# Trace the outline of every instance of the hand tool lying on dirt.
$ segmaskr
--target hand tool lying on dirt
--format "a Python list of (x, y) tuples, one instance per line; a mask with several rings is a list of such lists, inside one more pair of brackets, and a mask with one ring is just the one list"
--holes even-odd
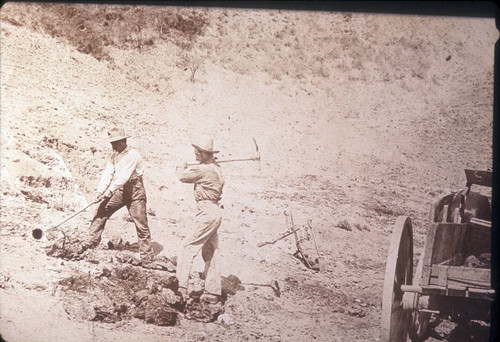
[[(241, 161), (258, 161), (259, 163), (259, 171), (260, 169), (260, 159), (261, 161), (260, 155), (259, 148), (256, 142), (255, 138), (252, 138), (254, 142), (256, 149), (256, 153), (254, 157), (246, 158), (231, 159), (223, 160), (216, 160), (217, 163), (238, 162)], [(199, 165), (199, 163), (189, 163), (186, 165), (190, 166)]]
[(326, 271), (326, 269), (323, 258), (322, 257), (320, 254), (316, 241), (313, 228), (312, 226), (312, 222), (309, 218), (309, 220), (307, 220), (307, 224), (312, 236), (313, 241), (318, 257), (319, 269), (322, 273)]
[(293, 234), (301, 228), (299, 227), (297, 228), (292, 230), (288, 230), (283, 233), (277, 238), (273, 240), (269, 241), (261, 242), (257, 244), (258, 247), (262, 247), (265, 245), (269, 244), (273, 244), (282, 239), (292, 234)]
[(239, 283), (242, 285), (255, 286), (266, 287), (270, 287), (273, 291), (275, 295), (275, 296), (280, 297), (281, 294), (279, 285), (277, 281), (272, 281), (272, 282), (268, 284), (250, 283)]

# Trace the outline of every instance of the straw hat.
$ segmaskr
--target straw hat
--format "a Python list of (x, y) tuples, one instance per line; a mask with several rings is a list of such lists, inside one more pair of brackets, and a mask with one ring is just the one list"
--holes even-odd
[(113, 142), (128, 138), (131, 136), (127, 136), (123, 128), (113, 128), (108, 131), (108, 136), (109, 142)]
[(217, 153), (220, 151), (213, 150), (213, 140), (212, 138), (204, 137), (198, 137), (192, 141), (192, 146), (200, 151), (215, 154), (213, 153)]

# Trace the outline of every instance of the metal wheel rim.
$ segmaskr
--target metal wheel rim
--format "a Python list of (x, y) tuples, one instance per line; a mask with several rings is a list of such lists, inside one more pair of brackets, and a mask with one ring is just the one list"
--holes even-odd
[(382, 328), (381, 333), (382, 341), (391, 342), (397, 342), (406, 341), (411, 317), (409, 313), (403, 311), (402, 303), (403, 293), (400, 289), (401, 285), (411, 285), (413, 276), (413, 246), (411, 221), (409, 217), (400, 216), (394, 225), (386, 266), (382, 305)]

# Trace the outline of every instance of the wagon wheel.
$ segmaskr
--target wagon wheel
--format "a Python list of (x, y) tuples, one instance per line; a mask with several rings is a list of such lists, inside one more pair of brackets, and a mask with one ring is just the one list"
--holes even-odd
[[(425, 340), (427, 336), (429, 323), (431, 317), (431, 313), (427, 312), (421, 312), (416, 310), (411, 313), (411, 321), (408, 332), (410, 339), (415, 342), (420, 342)], [(423, 260), (424, 254), (422, 253), (419, 258), (414, 277), (415, 282), (419, 282), (422, 275), (423, 267)]]
[(411, 285), (413, 272), (413, 251), (412, 228), (410, 217), (400, 216), (397, 220), (394, 225), (389, 252), (387, 259), (382, 302), (382, 323), (381, 336), (383, 342), (397, 342), (406, 341), (411, 316), (409, 312), (403, 311), (403, 291), (401, 291), (401, 285)]

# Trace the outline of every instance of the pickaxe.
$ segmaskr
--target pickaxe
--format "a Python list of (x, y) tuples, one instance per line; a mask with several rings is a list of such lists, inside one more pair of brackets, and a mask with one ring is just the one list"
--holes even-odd
[(275, 295), (275, 296), (280, 297), (281, 294), (279, 285), (277, 281), (273, 281), (269, 284), (250, 283), (241, 283), (241, 285), (257, 286), (264, 287), (271, 287)]
[[(225, 160), (216, 160), (217, 163), (238, 162), (241, 161), (258, 161), (259, 163), (259, 171), (260, 169), (260, 161), (261, 159), (258, 145), (257, 144), (255, 138), (252, 137), (254, 143), (256, 148), (256, 153), (254, 157), (246, 158), (229, 159)], [(199, 163), (189, 163), (186, 165), (190, 166), (199, 165)]]

